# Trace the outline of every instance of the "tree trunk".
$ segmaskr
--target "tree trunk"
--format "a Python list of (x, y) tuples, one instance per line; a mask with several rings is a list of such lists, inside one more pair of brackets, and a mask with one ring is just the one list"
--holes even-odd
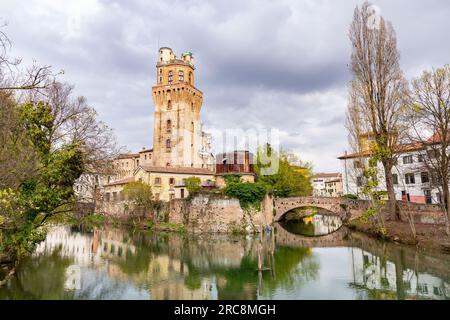
[(387, 159), (382, 161), (383, 166), (385, 174), (386, 188), (388, 195), (388, 204), (389, 216), (394, 220), (400, 220), (399, 210), (397, 210), (397, 203), (395, 195), (394, 185), (392, 173), (393, 164), (393, 160), (391, 159)]
[(450, 198), (449, 183), (447, 179), (443, 179), (442, 185), (443, 191), (443, 198), (446, 217), (446, 230), (447, 234), (450, 234), (450, 229), (449, 225), (450, 221)]

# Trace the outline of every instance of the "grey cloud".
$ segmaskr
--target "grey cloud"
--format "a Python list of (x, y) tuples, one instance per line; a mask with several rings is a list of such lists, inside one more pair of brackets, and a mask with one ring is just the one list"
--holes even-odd
[[(51, 64), (57, 69), (63, 68), (67, 73), (61, 79), (75, 84), (77, 93), (84, 95), (98, 111), (101, 118), (114, 128), (120, 143), (135, 151), (152, 144), (153, 106), (150, 89), (155, 82), (155, 67), (158, 45), (171, 46), (177, 54), (185, 50), (193, 51), (196, 61), (196, 79), (198, 88), (204, 92), (204, 104), (201, 117), (206, 127), (215, 129), (236, 128), (248, 129), (257, 127), (276, 128), (284, 132), (284, 146), (298, 153), (307, 160), (313, 161), (317, 170), (339, 170), (339, 163), (335, 157), (346, 149), (345, 117), (347, 86), (350, 76), (348, 65), (350, 50), (347, 34), (355, 5), (363, 1), (332, 0), (310, 1), (282, 0), (215, 1), (183, 0), (148, 1), (144, 0), (120, 1), (107, 0), (62, 2), (41, 0), (22, 2), (3, 0), (0, 4), (0, 18), (9, 22), (7, 31), (14, 42), (14, 52), (28, 63), (35, 57), (40, 63)], [(419, 1), (401, 0), (397, 1), (373, 0), (385, 17), (392, 22), (397, 32), (402, 67), (408, 77), (417, 76), (422, 69), (449, 63), (450, 44), (444, 36), (449, 29), (450, 3), (445, 0)]]

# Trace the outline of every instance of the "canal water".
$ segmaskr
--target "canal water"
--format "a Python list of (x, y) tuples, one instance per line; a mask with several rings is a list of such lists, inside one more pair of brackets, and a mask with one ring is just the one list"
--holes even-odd
[(272, 233), (253, 236), (189, 235), (136, 231), (106, 227), (87, 231), (68, 226), (57, 226), (49, 232), (46, 240), (38, 245), (34, 254), (22, 261), (15, 276), (0, 290), (0, 299), (450, 299), (450, 255), (423, 252), (411, 247), (379, 241), (341, 227), (330, 234), (313, 237), (317, 233), (306, 230), (307, 236), (299, 235), (309, 227), (299, 227), (276, 225)]

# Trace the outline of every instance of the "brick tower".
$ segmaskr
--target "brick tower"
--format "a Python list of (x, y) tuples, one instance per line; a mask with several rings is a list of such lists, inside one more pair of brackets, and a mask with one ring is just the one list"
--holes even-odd
[(159, 58), (156, 66), (157, 78), (157, 84), (151, 88), (155, 108), (154, 119), (153, 156), (153, 165), (159, 167), (188, 167), (201, 168), (205, 165), (201, 157), (202, 137), (200, 118), (200, 114), (203, 98), (202, 92), (194, 87), (194, 66), (192, 53), (184, 52), (179, 60), (170, 48), (162, 47), (159, 51)]

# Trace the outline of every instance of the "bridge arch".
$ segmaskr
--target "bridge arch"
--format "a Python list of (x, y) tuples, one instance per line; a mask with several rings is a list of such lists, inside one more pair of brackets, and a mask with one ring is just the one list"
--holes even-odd
[(308, 207), (313, 207), (323, 209), (327, 211), (328, 215), (334, 215), (338, 216), (345, 221), (360, 215), (364, 209), (365, 205), (361, 205), (358, 201), (344, 198), (316, 197), (292, 197), (290, 198), (275, 198), (274, 203), (275, 214), (274, 221), (276, 222), (281, 220), (285, 215), (285, 214), (294, 209)]

